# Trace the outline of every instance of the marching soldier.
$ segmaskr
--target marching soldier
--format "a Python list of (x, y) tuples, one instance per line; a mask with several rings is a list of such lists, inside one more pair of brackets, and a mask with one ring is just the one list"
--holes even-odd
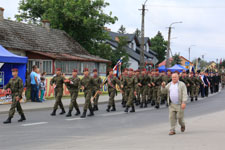
[(77, 75), (77, 71), (78, 72), (75, 68), (72, 73), (72, 77), (71, 77), (67, 80), (64, 81), (70, 93), (71, 98), (71, 102), (70, 102), (68, 114), (67, 113), (66, 117), (70, 117), (72, 116), (71, 114), (73, 110), (74, 107), (76, 110), (76, 114), (75, 114), (76, 116), (80, 115), (79, 105), (77, 103), (77, 99), (80, 88), (80, 79)]
[(198, 100), (198, 96), (200, 92), (200, 87), (202, 83), (202, 79), (201, 81), (200, 77), (198, 73), (196, 73), (194, 78), (195, 80), (195, 86), (196, 84), (194, 93), (195, 99), (196, 102)]
[[(167, 75), (165, 71), (162, 71), (161, 75), (162, 73), (162, 81), (166, 83), (167, 85), (169, 83), (170, 79), (168, 75)], [(161, 104), (165, 104), (167, 100), (167, 95), (168, 94), (164, 93), (159, 94), (161, 95)]]
[[(140, 95), (140, 88), (138, 85), (136, 88), (136, 105), (137, 107), (140, 103), (140, 98), (141, 100)], [(136, 76), (137, 81), (140, 75), (140, 70), (138, 69), (137, 68), (136, 72), (135, 76), (136, 74)]]
[[(121, 90), (120, 84), (121, 84), (119, 79), (113, 75), (113, 69), (110, 69), (109, 72), (109, 74), (106, 81), (103, 83), (108, 85), (108, 89), (109, 99), (108, 106), (106, 110), (108, 112), (110, 112), (110, 108), (112, 107), (111, 111), (116, 111), (115, 101), (114, 99), (116, 95), (117, 91), (116, 88), (116, 84), (120, 86), (119, 87)], [(123, 82), (125, 79), (124, 77)], [(122, 86), (124, 87), (127, 85)], [(121, 93), (123, 93), (122, 90)]]
[(126, 84), (127, 88), (125, 92), (125, 94), (128, 100), (126, 104), (126, 108), (124, 112), (128, 112), (130, 107), (132, 107), (131, 111), (129, 112), (135, 112), (135, 109), (133, 101), (133, 97), (136, 96), (136, 89), (137, 83), (137, 79), (133, 74), (133, 69), (129, 69), (129, 71), (128, 75), (123, 82), (124, 83), (120, 83), (122, 84), (121, 86), (122, 88), (124, 84), (125, 86)]
[(52, 86), (54, 86), (55, 97), (56, 99), (53, 109), (53, 113), (52, 111), (51, 116), (55, 116), (56, 114), (56, 112), (58, 108), (59, 105), (61, 109), (62, 110), (60, 114), (61, 115), (65, 114), (66, 113), (61, 99), (62, 99), (63, 93), (63, 86), (65, 78), (62, 74), (61, 71), (61, 69), (59, 68), (57, 68), (56, 76), (55, 76), (51, 79), (50, 84)]
[(95, 69), (93, 71), (93, 79), (94, 81), (93, 85), (94, 83), (93, 90), (93, 94), (92, 92), (93, 95), (91, 96), (95, 96), (94, 101), (94, 106), (93, 110), (96, 111), (98, 111), (98, 107), (99, 93), (97, 92), (99, 92), (101, 88), (102, 80), (98, 75), (98, 71), (99, 70)]
[(7, 85), (5, 87), (2, 92), (4, 93), (5, 90), (9, 89), (11, 90), (12, 102), (11, 107), (9, 111), (9, 116), (7, 120), (2, 123), (6, 124), (11, 123), (11, 119), (12, 119), (15, 113), (15, 109), (17, 108), (17, 110), (21, 117), (18, 121), (18, 122), (22, 122), (22, 121), (26, 120), (25, 116), (23, 112), (23, 110), (20, 104), (20, 100), (22, 99), (23, 87), (23, 82), (21, 78), (19, 77), (18, 76), (18, 70), (19, 69), (15, 68), (13, 69), (12, 70), (12, 74), (13, 78), (11, 78)]
[(151, 85), (152, 77), (153, 75), (151, 70), (150, 72), (149, 70), (148, 75), (150, 79), (150, 87), (148, 87), (148, 93), (147, 100), (148, 98), (148, 103), (151, 104), (153, 95), (153, 86)]
[(148, 89), (148, 85), (150, 88), (150, 81), (151, 83), (150, 78), (146, 73), (146, 69), (142, 69), (141, 74), (138, 79), (138, 85), (140, 88), (141, 99), (141, 103), (140, 108), (147, 107), (147, 99)]
[(91, 102), (92, 90), (94, 82), (94, 80), (90, 75), (89, 77), (89, 72), (88, 68), (84, 68), (83, 72), (84, 76), (81, 80), (81, 85), (83, 92), (84, 90), (85, 103), (83, 107), (83, 113), (81, 117), (81, 118), (85, 118), (86, 116), (87, 110), (88, 108), (90, 112), (91, 113), (87, 115), (90, 116), (94, 116), (94, 114)]
[(190, 88), (190, 92), (191, 102), (193, 102), (194, 101), (195, 93), (198, 83), (198, 79), (197, 81), (195, 77), (194, 78), (194, 73), (192, 72), (191, 71), (189, 79), (190, 81), (189, 80)]
[(160, 108), (160, 97), (161, 89), (160, 89), (162, 81), (162, 77), (160, 76), (159, 75), (158, 69), (156, 69), (154, 73), (153, 80), (152, 78), (152, 83), (154, 88), (153, 89), (153, 101), (152, 106), (156, 105), (155, 106), (155, 108), (158, 109)]
[(225, 84), (225, 70), (224, 66), (222, 66), (221, 73), (221, 80), (222, 88), (224, 88)]

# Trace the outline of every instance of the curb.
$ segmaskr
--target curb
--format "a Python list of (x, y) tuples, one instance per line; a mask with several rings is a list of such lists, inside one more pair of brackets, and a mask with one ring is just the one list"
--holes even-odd
[[(28, 109), (23, 109), (24, 112), (31, 111), (29, 112), (44, 110), (48, 110), (53, 108), (53, 106), (49, 107), (38, 108)], [(8, 114), (9, 111), (8, 110), (6, 111), (0, 111), (0, 115), (3, 114)], [(99, 104), (106, 104), (109, 102), (107, 101), (103, 101), (101, 102), (97, 103)], [(80, 104), (79, 103), (79, 107), (83, 107), (84, 105), (84, 103)], [(68, 108), (70, 106), (68, 105), (64, 105), (64, 108)], [(115, 100), (115, 102), (122, 102), (122, 100)]]

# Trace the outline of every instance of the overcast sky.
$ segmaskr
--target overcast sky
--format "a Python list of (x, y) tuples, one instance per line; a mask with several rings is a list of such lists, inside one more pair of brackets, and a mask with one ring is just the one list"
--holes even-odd
[[(174, 27), (175, 27), (172, 31), (172, 40), (171, 47), (173, 54), (180, 52), (181, 55), (188, 58), (188, 49), (190, 45), (197, 45), (191, 48), (191, 59), (196, 58), (205, 55), (205, 59), (210, 60), (214, 60), (218, 59), (225, 58), (225, 21), (224, 17), (225, 11), (225, 0), (156, 0), (148, 0), (146, 7), (148, 10), (146, 13), (145, 32), (146, 36), (151, 37), (155, 36), (160, 30), (167, 40), (168, 35), (168, 31), (167, 27), (173, 22), (182, 21), (182, 24), (175, 24)], [(120, 26), (123, 25), (125, 26), (128, 33), (133, 33), (136, 28), (141, 28), (141, 12), (137, 9), (140, 9), (145, 0), (105, 0), (111, 4), (105, 11), (106, 12), (112, 11), (113, 15), (117, 16), (119, 20), (113, 25), (107, 26), (113, 30), (111, 31), (117, 31)], [(0, 0), (0, 7), (6, 8), (4, 14), (5, 18), (14, 18), (14, 16), (18, 11), (18, 4), (19, 0)]]

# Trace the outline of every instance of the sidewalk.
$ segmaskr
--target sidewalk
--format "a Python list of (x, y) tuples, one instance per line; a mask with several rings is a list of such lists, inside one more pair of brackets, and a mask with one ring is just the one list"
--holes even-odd
[[(45, 102), (39, 103), (35, 102), (31, 102), (21, 103), (23, 110), (26, 111), (39, 110), (52, 109), (55, 102), (55, 100), (46, 100)], [(0, 105), (0, 114), (7, 114), (10, 108), (10, 104), (5, 104), (7, 105)], [(99, 104), (103, 104), (108, 103), (109, 96), (107, 95), (101, 95), (99, 98)], [(83, 105), (85, 101), (84, 97), (79, 97), (78, 96), (77, 101), (80, 106), (84, 106)], [(64, 107), (68, 107), (70, 103), (70, 99), (63, 99), (62, 101), (64, 105)], [(115, 97), (115, 101), (121, 101), (122, 99), (122, 94), (118, 93), (119, 94)]]

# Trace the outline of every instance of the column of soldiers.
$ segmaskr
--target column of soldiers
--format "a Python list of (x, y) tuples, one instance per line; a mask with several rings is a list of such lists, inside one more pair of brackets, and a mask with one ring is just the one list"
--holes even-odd
[[(160, 105), (166, 104), (168, 107), (167, 99), (167, 95), (161, 94), (161, 86), (163, 82), (167, 83), (171, 82), (171, 76), (172, 72), (169, 70), (166, 72), (162, 71), (160, 74), (158, 69), (154, 69), (147, 72), (146, 69), (139, 70), (134, 71), (133, 69), (124, 69), (124, 70), (119, 80), (113, 73), (113, 69), (110, 69), (108, 75), (104, 81), (99, 77), (97, 68), (93, 70), (93, 76), (90, 76), (88, 68), (84, 68), (83, 73), (83, 78), (81, 79), (77, 76), (78, 70), (74, 69), (72, 72), (72, 77), (66, 79), (62, 73), (60, 68), (58, 68), (55, 76), (51, 79), (50, 84), (54, 87), (55, 103), (51, 115), (54, 117), (59, 106), (61, 110), (60, 115), (66, 114), (62, 101), (63, 91), (63, 85), (65, 84), (68, 89), (70, 93), (71, 99), (68, 112), (65, 117), (71, 117), (72, 115), (73, 107), (76, 111), (75, 116), (77, 116), (81, 114), (77, 100), (78, 94), (81, 90), (84, 92), (85, 102), (82, 115), (80, 117), (85, 119), (88, 109), (90, 113), (89, 112), (88, 116), (94, 116), (94, 111), (98, 111), (98, 101), (103, 85), (107, 85), (108, 89), (108, 93), (109, 97), (108, 104), (106, 111), (108, 112), (112, 111), (116, 111), (115, 97), (117, 94), (118, 88), (122, 94), (122, 105), (125, 109), (125, 113), (131, 112), (135, 112), (135, 104), (141, 108), (147, 108), (149, 104), (159, 110)], [(206, 86), (208, 85), (212, 93), (219, 91), (219, 84), (221, 83), (223, 88), (225, 84), (225, 70), (223, 67), (220, 73), (203, 73), (199, 74), (200, 72), (195, 73), (191, 72), (190, 73), (185, 70), (181, 73), (177, 72), (180, 76), (179, 80), (185, 83), (187, 87), (187, 92), (190, 97), (191, 101), (197, 101), (200, 92), (202, 87), (206, 91), (208, 87)], [(5, 87), (3, 91), (9, 89), (11, 90), (12, 100), (12, 104), (9, 113), (8, 119), (4, 122), (5, 124), (10, 123), (14, 115), (16, 108), (22, 118), (17, 121), (22, 122), (26, 119), (19, 101), (22, 99), (23, 85), (22, 79), (18, 77), (18, 68), (13, 68), (12, 73), (13, 77)], [(129, 111), (130, 107), (132, 109)]]

